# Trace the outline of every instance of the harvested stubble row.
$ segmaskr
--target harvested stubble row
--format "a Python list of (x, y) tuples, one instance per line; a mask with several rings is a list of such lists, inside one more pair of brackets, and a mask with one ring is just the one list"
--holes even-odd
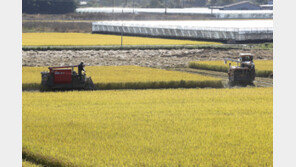
[[(229, 66), (230, 65), (223, 63), (225, 62), (221, 60), (219, 61), (195, 61), (189, 62), (189, 67), (192, 68), (209, 70), (225, 72), (228, 72)], [(256, 76), (261, 77), (270, 77), (273, 73), (273, 60), (256, 60), (255, 59), (254, 64), (255, 62)], [(236, 66), (236, 62), (231, 64), (235, 64)]]
[[(22, 33), (22, 45), (25, 46), (83, 46), (104, 45), (121, 45), (121, 36), (115, 35), (92, 34), (82, 33)], [(124, 36), (123, 41), (123, 45), (190, 45), (213, 44), (222, 44), (220, 43), (214, 42), (198, 41), (182, 40), (164, 39), (158, 38), (136, 37)]]
[[(95, 85), (95, 89), (134, 89), (157, 88), (178, 88), (182, 87), (184, 88), (207, 87), (213, 87), (218, 88), (223, 87), (221, 80), (216, 78), (195, 74), (186, 73), (184, 72), (170, 71), (159, 69), (145, 67), (133, 66), (88, 66), (86, 68), (87, 76), (91, 76), (92, 79)], [(48, 71), (48, 67), (22, 67), (23, 81), (22, 79), (23, 86), (23, 90), (38, 89), (40, 88), (41, 78), (40, 72), (44, 71)]]
[(23, 155), (28, 158), (32, 158), (42, 164), (49, 166), (77, 166), (81, 167), (88, 166), (272, 166), (273, 160), (273, 104), (273, 88), (240, 88), (238, 89), (172, 89), (150, 90), (119, 90), (83, 92), (79, 91), (63, 92), (23, 92), (22, 96), (23, 100), (22, 127)]

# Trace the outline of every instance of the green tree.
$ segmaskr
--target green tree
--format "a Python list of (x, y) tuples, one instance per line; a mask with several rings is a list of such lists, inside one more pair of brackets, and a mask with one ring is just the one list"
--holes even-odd
[(267, 4), (269, 0), (256, 0), (256, 3), (261, 4)]
[(221, 5), (226, 5), (231, 4), (237, 2), (234, 0), (222, 0), (221, 3), (222, 1)]
[(25, 13), (34, 14), (38, 13), (43, 14), (61, 14), (74, 12), (76, 8), (76, 4), (77, 5), (74, 0), (22, 0), (22, 12)]
[(163, 2), (162, 1), (164, 0), (151, 0), (149, 4), (149, 7), (154, 8), (163, 8), (165, 6)]
[(209, 0), (208, 4), (211, 6), (217, 5), (218, 4), (218, 0)]

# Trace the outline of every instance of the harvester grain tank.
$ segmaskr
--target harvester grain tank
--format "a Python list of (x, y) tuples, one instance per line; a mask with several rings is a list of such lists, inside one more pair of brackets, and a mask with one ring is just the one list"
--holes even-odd
[(92, 90), (94, 89), (94, 85), (92, 80), (91, 77), (87, 77), (85, 73), (85, 72), (80, 75), (73, 69), (79, 66), (77, 65), (75, 66), (67, 66), (53, 67), (49, 67), (49, 72), (41, 72), (42, 77), (41, 86), (41, 90), (43, 91), (58, 90), (69, 90), (73, 89), (88, 90)]
[(255, 65), (253, 61), (253, 55), (249, 53), (241, 53), (238, 59), (224, 59), (225, 64), (227, 64), (227, 61), (237, 62), (237, 66), (231, 66), (231, 63), (229, 63), (229, 68), (228, 72), (229, 84), (230, 86), (239, 85), (254, 85), (253, 82), (255, 79)]

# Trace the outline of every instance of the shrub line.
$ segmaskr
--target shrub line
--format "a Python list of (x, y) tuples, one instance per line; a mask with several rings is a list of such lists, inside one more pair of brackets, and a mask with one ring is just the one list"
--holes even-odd
[(52, 157), (40, 155), (41, 154), (35, 154), (31, 152), (24, 148), (23, 147), (22, 154), (22, 159), (26, 159), (24, 160), (31, 162), (35, 164), (39, 164), (43, 166), (57, 167), (61, 167), (68, 166), (74, 167), (75, 165), (69, 162), (62, 162), (62, 161)]
[[(204, 88), (208, 87), (215, 88), (223, 88), (223, 85), (221, 80), (197, 81), (186, 81), (182, 80), (180, 81), (168, 81), (144, 82), (133, 82), (113, 83), (94, 83), (95, 87), (94, 91), (95, 90), (105, 90), (124, 89), (153, 89), (174, 88)], [(41, 87), (41, 85), (37, 83), (29, 83), (25, 84), (22, 84), (22, 91), (39, 90)]]

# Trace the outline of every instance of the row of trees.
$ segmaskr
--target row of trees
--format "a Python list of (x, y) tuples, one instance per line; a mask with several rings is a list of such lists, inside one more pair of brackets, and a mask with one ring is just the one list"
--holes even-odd
[[(201, 7), (206, 6), (216, 6), (229, 4), (241, 1), (243, 0), (86, 0), (90, 6), (103, 7), (121, 6), (128, 7), (143, 7), (158, 8), (162, 8), (166, 7), (171, 8), (194, 7), (199, 6)], [(36, 13), (45, 14), (61, 14), (74, 12), (77, 6), (81, 0), (22, 0), (22, 5), (23, 13), (36, 14)], [(265, 4), (270, 0), (248, 0), (258, 4)]]
[(22, 0), (22, 12), (25, 13), (34, 14), (38, 13), (43, 14), (61, 14), (74, 12), (77, 6), (77, 1), (71, 0)]
[[(212, 5), (216, 6), (225, 5), (238, 2), (243, 1), (247, 1), (245, 0), (208, 0), (207, 5)], [(253, 3), (258, 5), (267, 4), (269, 0), (246, 0), (252, 2), (253, 2)]]
[[(229, 4), (238, 2), (242, 1), (246, 1), (244, 0), (151, 0), (149, 6), (152, 7), (159, 7), (164, 6), (165, 2), (166, 1), (167, 5), (167, 7), (193, 7), (200, 6), (198, 7), (213, 6), (227, 5)], [(262, 4), (268, 4), (266, 3), (270, 0), (247, 0), (252, 2), (255, 4), (261, 5)]]
[[(87, 0), (89, 5), (92, 6), (109, 7), (116, 6), (133, 7), (131, 6), (140, 7), (161, 8), (165, 7), (166, 6), (170, 8), (194, 7), (198, 7), (196, 6), (203, 7), (213, 5), (217, 6), (221, 5), (225, 5), (241, 1), (246, 1), (244, 0)], [(265, 4), (270, 0), (247, 0), (257, 4)]]
[(131, 7), (136, 6), (134, 7), (139, 7), (146, 8), (144, 7), (151, 8), (162, 8), (166, 6), (172, 8), (180, 8), (185, 6), (186, 4), (188, 8), (191, 3), (195, 5), (201, 6), (205, 6), (208, 0), (89, 0), (88, 2), (89, 6), (106, 7), (118, 6)]

